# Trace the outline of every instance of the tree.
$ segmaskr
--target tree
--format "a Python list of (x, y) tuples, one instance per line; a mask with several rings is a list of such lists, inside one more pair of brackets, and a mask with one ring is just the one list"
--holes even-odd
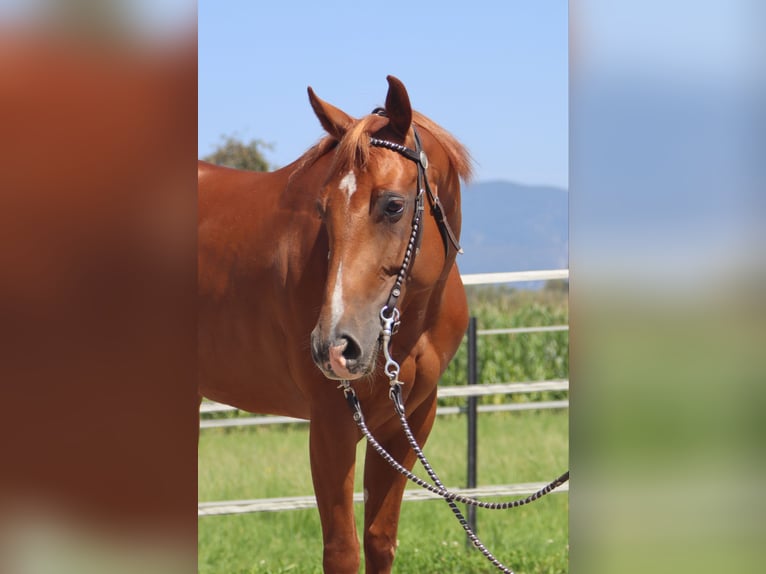
[(222, 143), (210, 154), (202, 158), (205, 161), (219, 165), (245, 170), (254, 171), (268, 171), (271, 167), (262, 154), (262, 149), (271, 149), (271, 145), (267, 144), (260, 140), (250, 140), (247, 144), (233, 136), (229, 135), (227, 136), (222, 136)]

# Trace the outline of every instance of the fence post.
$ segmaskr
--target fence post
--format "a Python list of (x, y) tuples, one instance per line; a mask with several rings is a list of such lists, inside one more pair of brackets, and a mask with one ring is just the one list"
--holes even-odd
[[(467, 487), (474, 489), (477, 485), (477, 396), (468, 396), (467, 401)], [(477, 350), (476, 317), (471, 316), (469, 320), (467, 335), (467, 385), (477, 385)], [(466, 507), (466, 515), (468, 523), (472, 530), (476, 533), (476, 507), (471, 505)], [(466, 544), (471, 545), (468, 539)]]

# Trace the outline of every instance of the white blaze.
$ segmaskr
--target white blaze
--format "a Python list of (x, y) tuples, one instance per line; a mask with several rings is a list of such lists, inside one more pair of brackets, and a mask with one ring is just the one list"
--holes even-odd
[(341, 180), (339, 186), (340, 189), (345, 192), (349, 201), (351, 197), (355, 192), (357, 188), (355, 175), (353, 171), (349, 171)]
[[(331, 331), (334, 331), (344, 312), (342, 278), (342, 262), (338, 267), (334, 289), (331, 299)], [(347, 201), (350, 201), (351, 197), (355, 192), (357, 188), (356, 179), (355, 175), (353, 171), (349, 171), (341, 180), (339, 184), (339, 189), (345, 192), (347, 197)]]
[(334, 290), (331, 299), (331, 332), (334, 332), (336, 327), (342, 316), (344, 311), (342, 281), (342, 263), (339, 264), (335, 282)]

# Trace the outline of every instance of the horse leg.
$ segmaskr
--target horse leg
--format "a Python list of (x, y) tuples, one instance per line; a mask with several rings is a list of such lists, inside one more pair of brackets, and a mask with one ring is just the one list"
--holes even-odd
[[(407, 479), (391, 467), (369, 444), (366, 453), (364, 478), (365, 496), (365, 520), (364, 541), (366, 574), (390, 573), (397, 545), (396, 540), (401, 503)], [(399, 462), (408, 469), (413, 468), (416, 458), (400, 426), (398, 419), (394, 419), (381, 430), (381, 437), (376, 437), (383, 447)], [(436, 389), (433, 394), (408, 416), (408, 422), (418, 443), (422, 445), (427, 438), (433, 425), (436, 411)]]
[[(350, 414), (344, 411), (340, 417), (331, 412), (320, 418), (312, 418), (310, 425), (310, 456), (313, 484), (321, 520), (324, 546), (323, 557), (324, 572), (341, 574), (348, 573), (357, 574), (359, 569), (359, 545), (354, 517), (353, 500), (354, 476), (356, 445), (359, 436)], [(342, 423), (349, 420), (350, 424)]]

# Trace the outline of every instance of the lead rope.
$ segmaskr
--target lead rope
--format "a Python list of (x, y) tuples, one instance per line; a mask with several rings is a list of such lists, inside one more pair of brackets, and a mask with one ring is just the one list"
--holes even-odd
[(446, 490), (436, 477), (437, 486), (432, 485), (413, 474), (395, 460), (374, 437), (366, 426), (359, 402), (353, 389), (347, 381), (342, 381), (341, 385), (347, 400), (353, 412), (353, 417), (359, 428), (373, 449), (398, 472), (419, 486), (445, 499), (474, 546), (495, 566), (506, 574), (514, 574), (512, 570), (503, 565), (483, 544), (473, 531), (465, 518), (455, 504), (454, 499), (463, 498)]
[(388, 313), (388, 307), (383, 307), (380, 313), (382, 324), (381, 341), (385, 361), (384, 370), (390, 382), (389, 396), (393, 403), (408, 442), (433, 482), (433, 485), (421, 479), (397, 462), (373, 436), (366, 425), (359, 401), (349, 382), (344, 380), (340, 384), (358, 427), (375, 451), (398, 472), (419, 486), (445, 499), (471, 542), (496, 568), (507, 574), (513, 574), (512, 570), (502, 564), (484, 545), (472, 529), (455, 502), (493, 510), (516, 508), (534, 501), (549, 493), (569, 479), (568, 471), (541, 489), (526, 498), (503, 503), (485, 502), (447, 490), (429, 463), (413, 434), (407, 421), (401, 391), (402, 382), (398, 378), (400, 366), (390, 355), (390, 340), (400, 315), (396, 306)]
[[(402, 382), (398, 380), (399, 364), (390, 356), (390, 341), (392, 334), (392, 325), (398, 320), (399, 312), (395, 307), (389, 319), (385, 316), (387, 308), (383, 308), (380, 313), (382, 324), (381, 342), (386, 363), (384, 369), (390, 381), (389, 396), (393, 403), (408, 442), (436, 487), (444, 492), (448, 492), (431, 466), (418, 444), (406, 420), (405, 409), (401, 392)], [(503, 565), (486, 547), (477, 536), (453, 499), (444, 497), (446, 502), (473, 545), (497, 568), (506, 574), (514, 574), (512, 570)]]

